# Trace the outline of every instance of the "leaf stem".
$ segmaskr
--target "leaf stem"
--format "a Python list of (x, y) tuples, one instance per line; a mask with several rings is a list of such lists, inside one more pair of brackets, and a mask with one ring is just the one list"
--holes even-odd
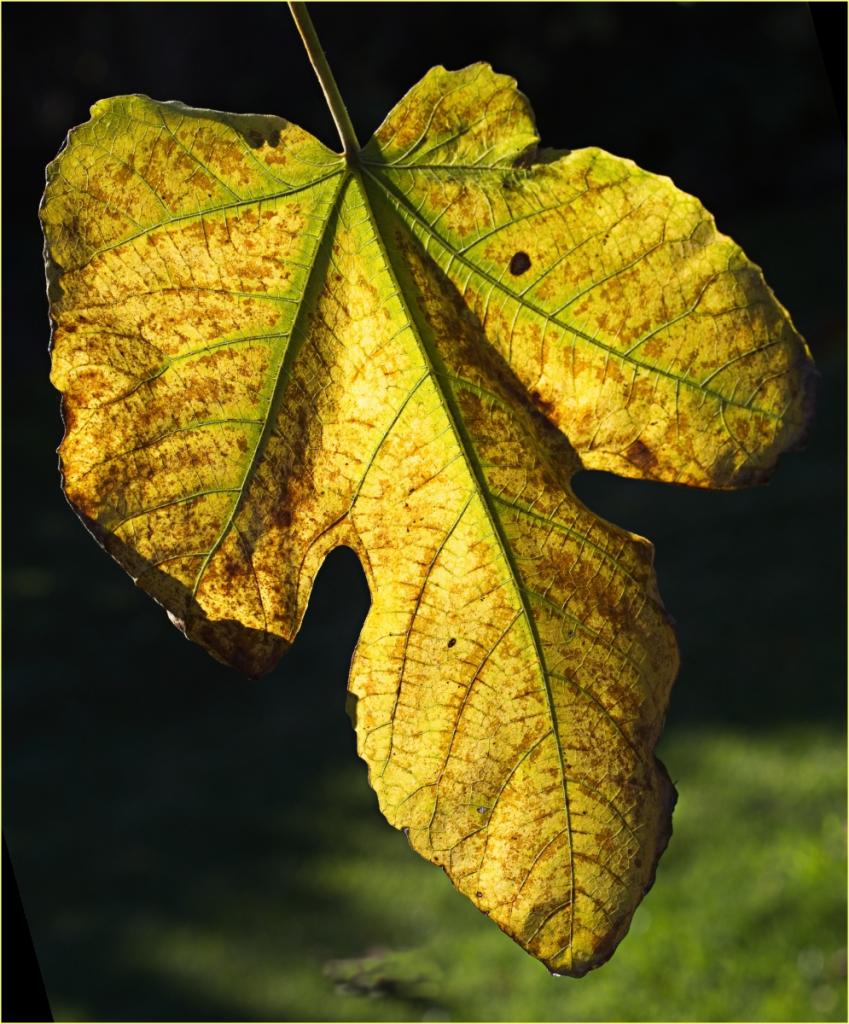
[(355, 164), (361, 147), (357, 138), (349, 115), (307, 9), (306, 3), (289, 0), (288, 5), (314, 70), (318, 78), (341, 140), (345, 158), (349, 164)]

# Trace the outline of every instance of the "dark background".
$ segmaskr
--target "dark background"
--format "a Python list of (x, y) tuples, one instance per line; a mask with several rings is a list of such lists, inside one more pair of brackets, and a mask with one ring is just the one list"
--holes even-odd
[[(140, 1019), (226, 1019), (235, 1009), (198, 991), (176, 991), (117, 956), (112, 937), (147, 900), (178, 921), (197, 915), (224, 890), (237, 903), (248, 882), (303, 921), (325, 914), (343, 931), (357, 926), (344, 906), (274, 873), (279, 857), (307, 860), (324, 841), (300, 808), (323, 812), (314, 779), (363, 771), (344, 709), (346, 668), (369, 601), (364, 578), (351, 552), (336, 551), (321, 572), (301, 636), (280, 667), (258, 684), (244, 681), (185, 641), (156, 606), (94, 545), (60, 495), (55, 453), (61, 434), (57, 397), (48, 383), (48, 330), (37, 208), (47, 164), (70, 127), (87, 119), (91, 102), (128, 91), (217, 109), (281, 114), (336, 147), (332, 122), (284, 4), (4, 4), (3, 16), (4, 534), (4, 829), (50, 993), (114, 1020), (128, 1004)], [(822, 375), (817, 413), (807, 451), (784, 456), (771, 485), (753, 491), (719, 495), (584, 474), (575, 481), (579, 496), (604, 516), (654, 540), (661, 594), (679, 626), (683, 663), (666, 730), (731, 723), (754, 732), (785, 722), (843, 724), (845, 687), (845, 115), (834, 104), (845, 92), (845, 73), (831, 54), (832, 89), (816, 30), (828, 50), (845, 45), (845, 5), (768, 4), (321, 4), (311, 11), (362, 141), (403, 93), (434, 63), (456, 68), (479, 59), (515, 76), (534, 106), (543, 145), (572, 148), (595, 144), (663, 174), (699, 197), (757, 264), (808, 340)], [(14, 983), (18, 970), (4, 985), (5, 1020), (39, 1018), (10, 1015), (38, 995)], [(265, 824), (282, 807), (294, 810), (284, 826)], [(93, 904), (103, 908), (94, 925), (85, 921)]]

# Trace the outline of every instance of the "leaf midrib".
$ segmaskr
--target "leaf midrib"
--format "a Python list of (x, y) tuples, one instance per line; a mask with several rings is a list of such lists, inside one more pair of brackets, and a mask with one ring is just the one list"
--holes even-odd
[[(422, 328), (415, 300), (406, 294), (401, 278), (396, 272), (372, 204), (365, 178), (354, 171), (359, 180), (366, 210), (385, 265), (419, 348), (420, 353), (430, 374), (455, 438), (482, 502), (493, 534), (509, 572), (512, 585), (530, 633), (544, 689), (560, 766), (566, 822), (569, 836), (570, 866), (570, 897), (574, 902), (575, 880), (571, 816), (565, 761), (549, 674), (535, 620), (526, 595), (522, 579), (493, 503), (483, 470), (455, 399), (449, 388), (442, 383), (449, 377), (439, 352), (429, 342), (426, 330)], [(570, 916), (570, 948), (572, 943), (574, 910)]]

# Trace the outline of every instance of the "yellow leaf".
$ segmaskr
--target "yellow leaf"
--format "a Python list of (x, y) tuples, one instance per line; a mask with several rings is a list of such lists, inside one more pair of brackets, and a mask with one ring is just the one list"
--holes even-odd
[(186, 633), (220, 659), (256, 677), (272, 668), (298, 632), (317, 570), (332, 547), (350, 545), (363, 563), (373, 599), (349, 675), (359, 745), (384, 814), (484, 912), (553, 971), (579, 975), (605, 961), (625, 933), (669, 836), (674, 789), (653, 754), (678, 664), (674, 635), (657, 594), (649, 542), (598, 519), (573, 496), (569, 480), (582, 466), (717, 488), (760, 479), (804, 428), (811, 373), (807, 350), (760, 274), (696, 202), (669, 182), (598, 150), (539, 155), (529, 105), (510, 80), (476, 64), (458, 73), (435, 68), (405, 97), (352, 164), (279, 117), (221, 114), (133, 96), (101, 101), (50, 167), (43, 207), (53, 328), (53, 381), (62, 393), (66, 432), (60, 451), (66, 494), (92, 533)]

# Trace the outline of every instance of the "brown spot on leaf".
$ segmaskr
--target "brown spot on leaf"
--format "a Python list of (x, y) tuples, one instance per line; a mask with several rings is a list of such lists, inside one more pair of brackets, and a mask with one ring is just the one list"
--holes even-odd
[(231, 557), (226, 556), (221, 560), (220, 567), (227, 579), (231, 581), (237, 577), (241, 571), (241, 567), (237, 561)]
[(523, 251), (517, 251), (511, 258), (509, 266), (510, 273), (514, 276), (519, 276), (526, 272), (531, 267), (531, 260), (527, 253)]
[(551, 416), (555, 410), (555, 405), (550, 400), (544, 399), (536, 389), (532, 389), (529, 393), (534, 406), (547, 416)]
[(657, 458), (647, 445), (643, 441), (638, 438), (629, 445), (625, 453), (626, 458), (644, 472), (650, 473), (657, 464)]
[(253, 148), (260, 148), (264, 143), (275, 148), (279, 143), (280, 133), (279, 129), (270, 129), (264, 133), (255, 128), (251, 128), (246, 131), (244, 136), (249, 145)]

